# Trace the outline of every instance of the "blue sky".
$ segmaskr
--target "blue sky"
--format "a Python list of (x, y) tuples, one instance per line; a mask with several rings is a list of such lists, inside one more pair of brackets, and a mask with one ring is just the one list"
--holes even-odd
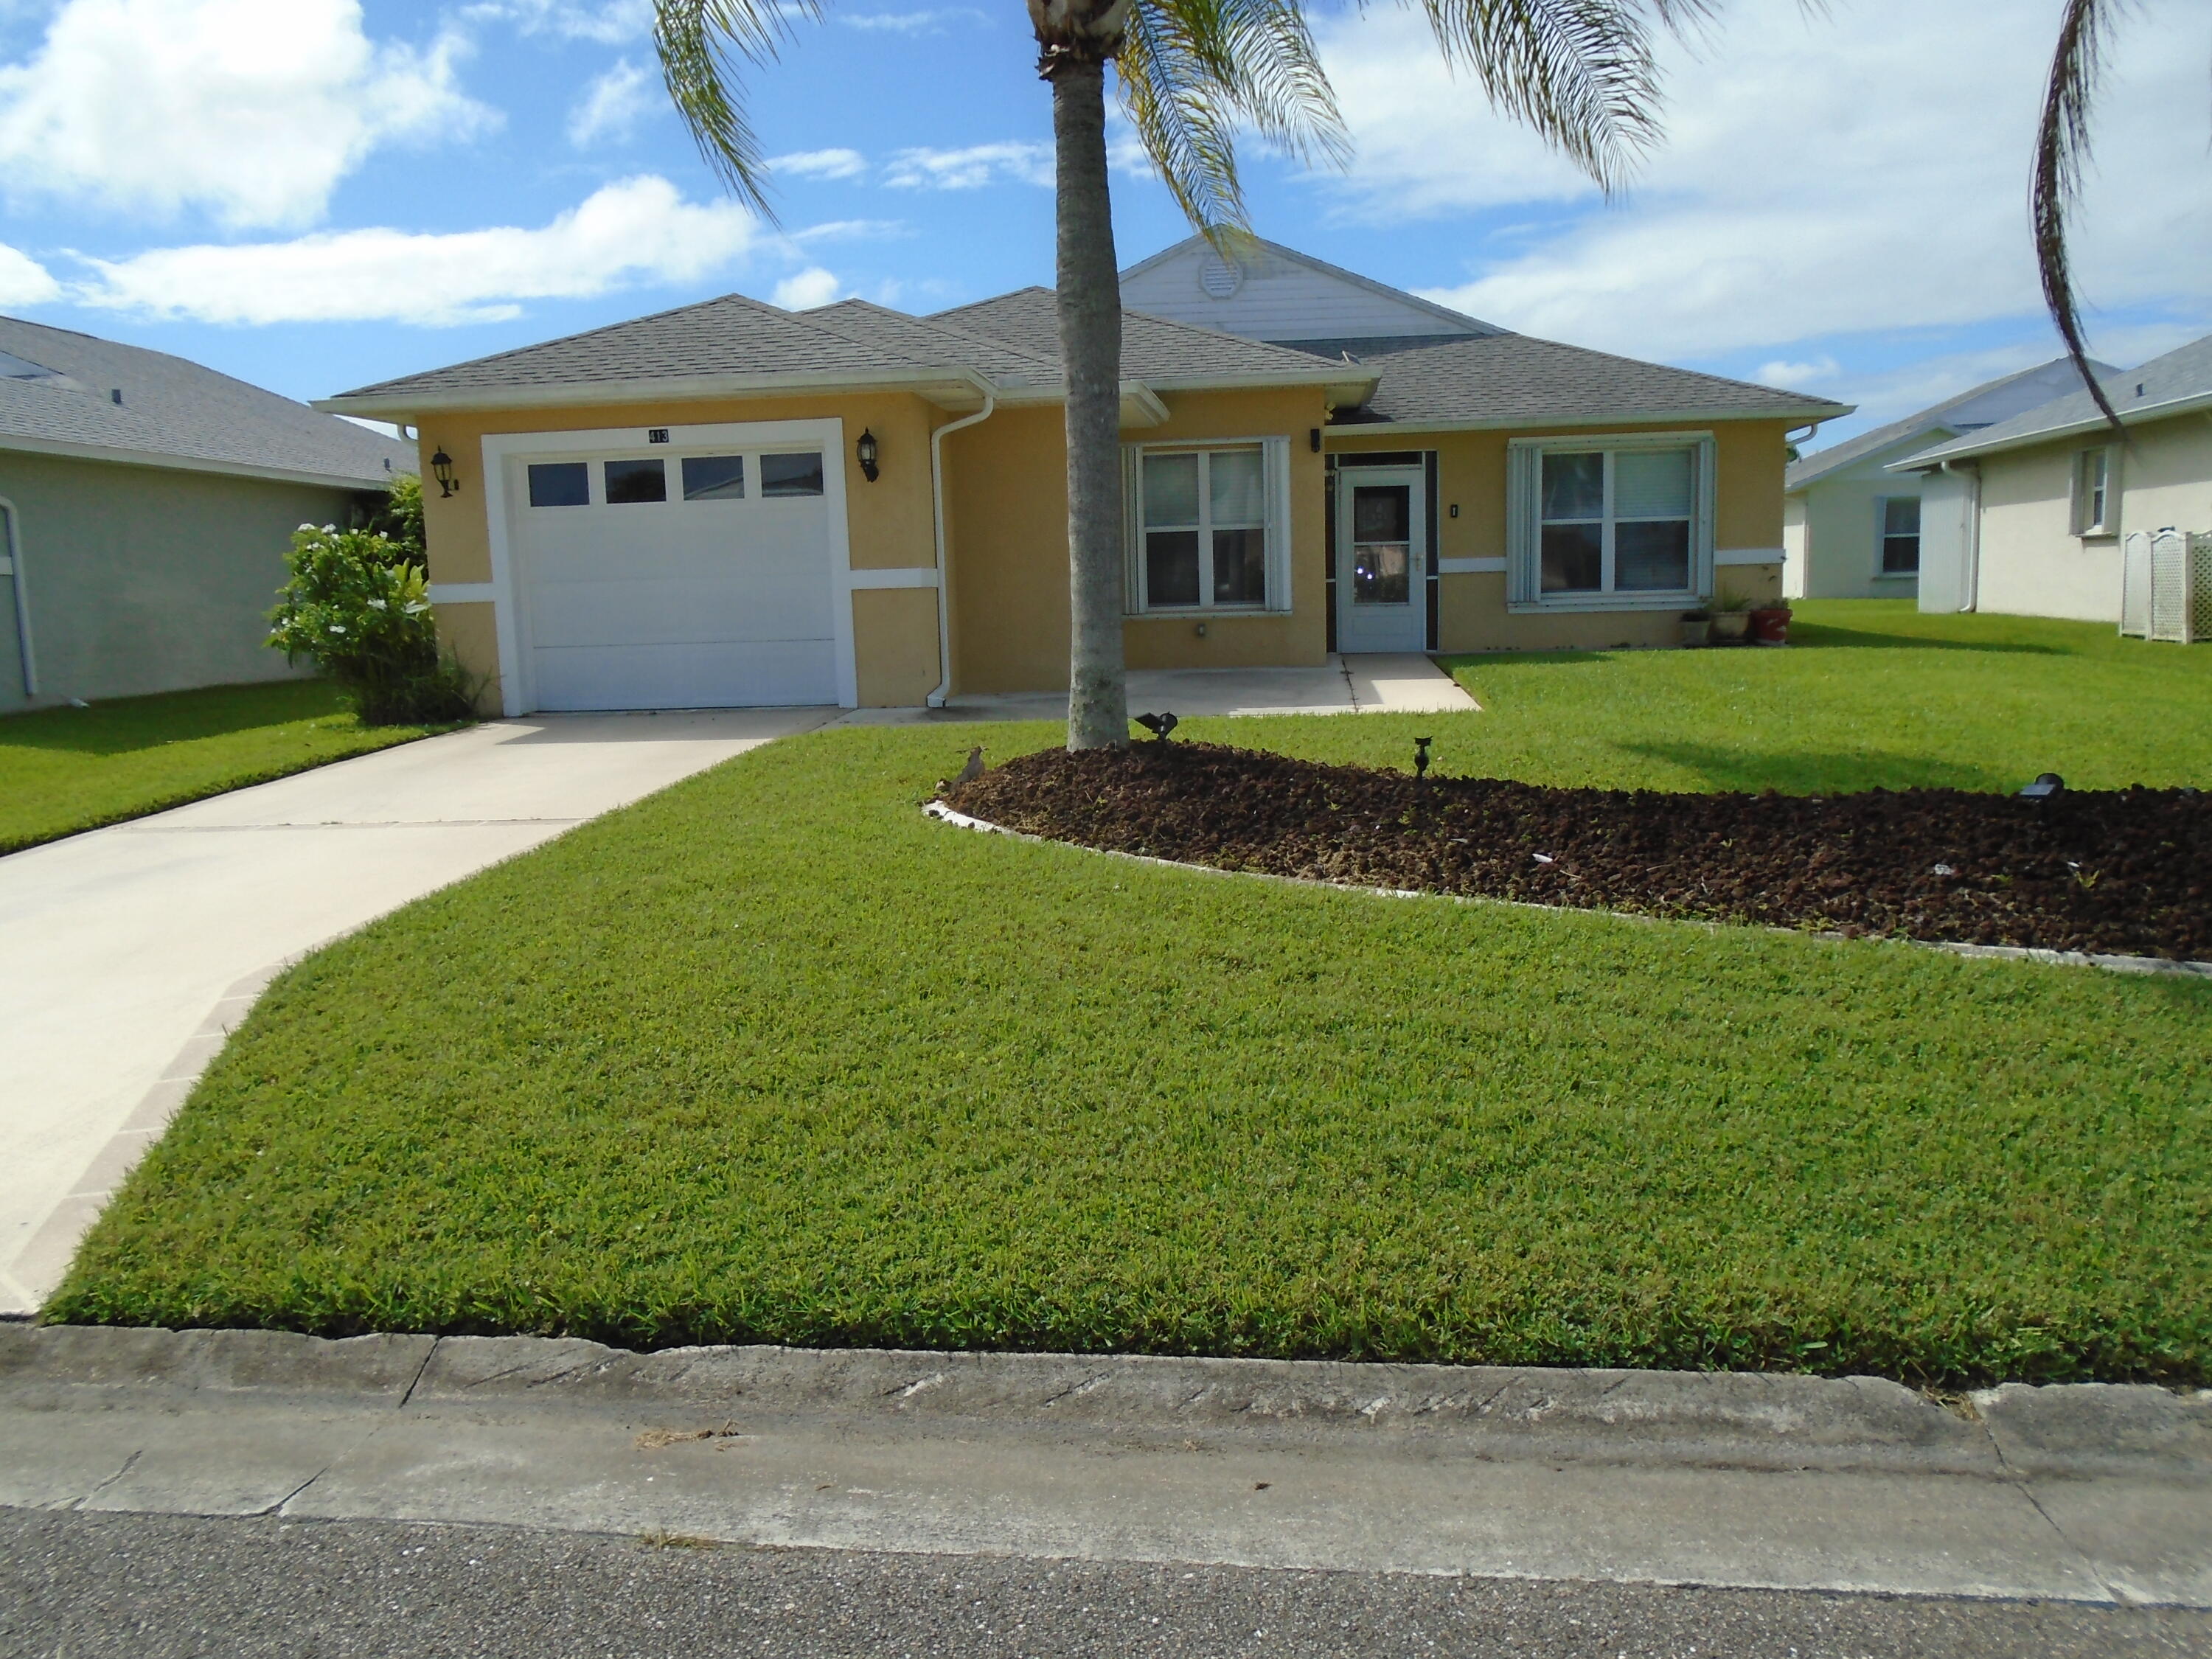
[[(750, 82), (750, 111), (778, 168), (779, 229), (727, 202), (665, 105), (637, 0), (0, 0), (0, 310), (176, 352), (298, 398), (314, 396), (732, 290), (803, 305), (851, 293), (921, 312), (1051, 278), (1048, 102), (1020, 6), (836, 6)], [(1252, 148), (1247, 184), (1261, 234), (1527, 332), (1822, 392), (1884, 419), (2055, 352), (2036, 301), (2024, 210), (2027, 143), (2057, 0), (1984, 0), (1974, 6), (1840, 0), (1814, 19), (1772, 0), (1738, 0), (1704, 43), (1670, 50), (1669, 142), (1611, 204), (1439, 68), (1433, 46), (1408, 13), (1322, 9), (1318, 32), (1358, 149), (1347, 172), (1316, 176)], [(2130, 19), (2106, 100), (2082, 258), (2102, 356), (2128, 364), (2212, 330), (2204, 81), (2212, 17), (2183, 0), (2154, 0)], [(1171, 203), (1124, 145), (1115, 177), (1117, 243), (1126, 264), (1187, 234)]]

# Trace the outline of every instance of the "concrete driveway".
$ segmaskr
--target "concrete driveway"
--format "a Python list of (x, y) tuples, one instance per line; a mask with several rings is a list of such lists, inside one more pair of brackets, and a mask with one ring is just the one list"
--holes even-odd
[(496, 722), (344, 762), (0, 859), (0, 1006), (7, 1008), (6, 1041), (0, 1043), (0, 1312), (30, 1312), (57, 1285), (82, 1232), (270, 977), (289, 960), (402, 904), (760, 744), (833, 720), (836, 709), (775, 709), (629, 715), (556, 716)]

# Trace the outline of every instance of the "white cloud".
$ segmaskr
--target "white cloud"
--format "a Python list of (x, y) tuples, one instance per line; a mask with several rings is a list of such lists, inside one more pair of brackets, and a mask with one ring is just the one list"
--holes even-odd
[(589, 297), (636, 285), (692, 283), (743, 258), (759, 235), (756, 221), (733, 202), (690, 204), (665, 179), (647, 175), (611, 184), (541, 228), (506, 227), (435, 234), (376, 228), (315, 234), (285, 242), (160, 248), (117, 261), (88, 260), (98, 276), (74, 295), (80, 303), (155, 316), (228, 324), (383, 320), (433, 325), (505, 319), (519, 314), (526, 300)]
[(592, 81), (571, 112), (567, 132), (571, 145), (585, 150), (607, 142), (620, 143), (631, 137), (639, 121), (660, 106), (659, 82), (647, 70), (624, 58)]
[(40, 192), (166, 215), (196, 206), (230, 228), (303, 226), (319, 218), (336, 185), (382, 143), (466, 137), (495, 122), (495, 113), (461, 94), (454, 71), (465, 48), (457, 36), (443, 36), (426, 52), (365, 37), (358, 0), (65, 0), (31, 60), (0, 68), (0, 176), (11, 193)]
[(785, 309), (803, 311), (830, 304), (840, 297), (842, 285), (833, 273), (821, 267), (811, 267), (780, 281), (772, 292), (772, 303)]
[[(1360, 148), (1349, 179), (1328, 188), (1351, 217), (1380, 222), (1523, 206), (1534, 219), (1468, 251), (1468, 282), (1423, 290), (1443, 303), (1528, 331), (1644, 356), (1696, 356), (1778, 346), (1856, 331), (2033, 318), (2039, 308), (2025, 205), (2032, 136), (2054, 21), (2043, 0), (1990, 0), (1978, 6), (1929, 6), (1921, 0), (1863, 0), (1809, 19), (1789, 6), (1733, 7), (1698, 55), (1669, 49), (1668, 137), (1623, 203), (1607, 209), (1572, 169), (1447, 74), (1419, 19), (1376, 11), (1328, 26), (1322, 48)], [(2079, 247), (2087, 295), (2106, 306), (2168, 305), (2200, 315), (2212, 306), (2212, 217), (2204, 214), (2203, 17), (2196, 9), (2160, 8), (2127, 15), (2099, 118), (2099, 158)]]
[(467, 21), (499, 21), (510, 23), (524, 34), (550, 34), (563, 40), (580, 40), (612, 46), (642, 38), (649, 33), (653, 12), (651, 0), (483, 0), (464, 9), (460, 15)]
[(913, 228), (903, 221), (860, 219), (827, 222), (791, 234), (789, 240), (795, 244), (806, 245), (825, 241), (892, 240), (913, 235)]
[(847, 26), (867, 31), (913, 34), (944, 33), (949, 25), (988, 23), (988, 15), (974, 8), (958, 7), (908, 11), (837, 15), (837, 21)]
[(830, 149), (794, 153), (769, 159), (767, 165), (772, 173), (789, 173), (794, 176), (830, 179), (847, 179), (862, 175), (867, 169), (866, 159), (860, 152), (849, 149)]
[(43, 303), (61, 297), (61, 286), (40, 264), (13, 247), (0, 243), (0, 307), (22, 307)]
[(888, 164), (883, 182), (894, 188), (959, 190), (976, 188), (1005, 180), (1048, 187), (1054, 184), (1054, 149), (1049, 143), (1032, 141), (1006, 141), (951, 149), (915, 148), (898, 150)]
[(1811, 362), (1772, 361), (1762, 365), (1755, 372), (1752, 379), (1760, 383), (1792, 388), (1834, 379), (1841, 371), (1841, 366), (1833, 356), (1824, 356)]

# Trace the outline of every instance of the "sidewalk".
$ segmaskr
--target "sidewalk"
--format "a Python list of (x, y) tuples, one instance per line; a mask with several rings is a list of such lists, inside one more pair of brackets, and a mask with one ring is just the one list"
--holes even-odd
[(378, 1336), (333, 1342), (280, 1334), (14, 1327), (0, 1327), (0, 1505), (136, 1513), (478, 1523), (835, 1549), (2212, 1607), (2212, 1393), (2100, 1387), (1993, 1389), (1956, 1411), (1881, 1380), (1103, 1357), (706, 1348), (639, 1355), (571, 1340)]
[(770, 738), (825, 722), (836, 710), (756, 710), (652, 715), (556, 716), (490, 723), (349, 760), (0, 858), (0, 1004), (9, 1010), (9, 1039), (0, 1054), (0, 1312), (29, 1311), (51, 1291), (106, 1194), (155, 1138), (267, 980), (292, 958), (406, 902)]

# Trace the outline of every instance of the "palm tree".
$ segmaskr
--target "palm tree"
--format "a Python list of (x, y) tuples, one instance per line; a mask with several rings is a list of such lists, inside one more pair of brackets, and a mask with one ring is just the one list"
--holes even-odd
[[(1107, 65), (1115, 65), (1121, 103), (1157, 170), (1193, 224), (1231, 253), (1247, 222), (1234, 143), (1243, 127), (1297, 159), (1337, 162), (1348, 156), (1348, 139), (1299, 0), (1025, 0), (1040, 51), (1039, 75), (1052, 86), (1057, 194), (1056, 289), (1065, 374), (1072, 623), (1068, 747), (1125, 745), (1128, 730), (1121, 625), (1121, 478), (1119, 442), (1121, 310), (1108, 175), (1105, 94)], [(1655, 37), (1702, 20), (1712, 0), (1406, 0), (1425, 12), (1443, 55), (1499, 110), (1527, 124), (1611, 193), (1659, 133)], [(771, 219), (760, 145), (744, 113), (740, 68), (771, 63), (795, 15), (817, 15), (820, 0), (655, 0), (655, 40), (665, 82), (708, 164), (735, 194)]]
[(2036, 138), (2031, 202), (2035, 250), (2045, 305), (2085, 385), (2114, 431), (2121, 430), (2120, 420), (2090, 367), (2070, 262), (2069, 235), (2071, 216), (2079, 202), (2082, 173), (2090, 149), (2090, 109), (2104, 70), (2106, 41), (2122, 0), (2066, 0)]

